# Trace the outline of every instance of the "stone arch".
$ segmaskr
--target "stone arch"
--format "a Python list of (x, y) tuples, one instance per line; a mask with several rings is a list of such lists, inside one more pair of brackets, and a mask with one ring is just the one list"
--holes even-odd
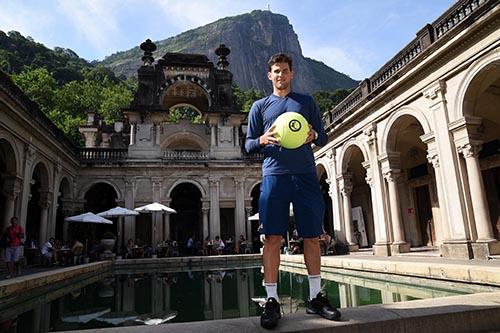
[(326, 172), (327, 178), (330, 178), (330, 170), (329, 170), (327, 162), (321, 159), (316, 161), (316, 171), (318, 178), (324, 173), (322, 172), (323, 170), (325, 174)]
[(61, 194), (61, 196), (65, 199), (72, 199), (73, 197), (73, 192), (71, 188), (71, 183), (68, 176), (64, 175), (63, 175), (60, 180), (59, 185), (57, 188), (60, 190)]
[(172, 183), (169, 189), (166, 193), (166, 197), (171, 198), (172, 191), (174, 190), (177, 185), (184, 183), (189, 183), (195, 185), (199, 190), (202, 196), (202, 198), (206, 198), (208, 192), (198, 181), (189, 179), (179, 179)]
[(356, 139), (352, 139), (344, 144), (342, 148), (339, 160), (338, 166), (339, 170), (339, 174), (342, 174), (346, 172), (349, 162), (351, 158), (352, 154), (355, 150), (354, 148), (359, 148), (363, 156), (364, 160), (368, 162), (369, 158), (367, 147), (366, 147)]
[(170, 202), (169, 206), (178, 212), (169, 216), (169, 223), (164, 227), (169, 229), (164, 232), (165, 237), (179, 242), (184, 245), (193, 234), (195, 240), (200, 240), (204, 237), (203, 230), (203, 216), (202, 212), (203, 196), (203, 191), (197, 183), (192, 181), (178, 181), (169, 191)]
[(208, 108), (212, 107), (215, 97), (213, 92), (210, 88), (208, 84), (202, 79), (198, 77), (190, 75), (180, 74), (176, 76), (171, 78), (170, 78), (163, 83), (159, 88), (158, 95), (160, 95), (160, 100), (163, 105), (163, 102), (167, 96), (167, 91), (173, 86), (177, 83), (186, 83), (193, 84), (199, 87), (203, 91), (207, 101)]
[[(16, 175), (20, 173), (21, 168), (19, 154), (16, 148), (15, 140), (7, 133), (0, 133), (0, 153), (5, 154), (4, 159), (5, 157), (5, 162), (6, 172), (11, 175)], [(9, 153), (13, 158), (6, 158)]]
[(176, 132), (164, 139), (161, 144), (161, 149), (164, 150), (171, 148), (169, 149), (175, 150), (179, 148), (183, 150), (187, 150), (188, 148), (194, 150), (200, 150), (204, 151), (209, 150), (209, 144), (201, 137), (197, 134), (192, 132)]
[(398, 126), (393, 126), (406, 115), (410, 116), (416, 119), (420, 124), (423, 129), (425, 135), (433, 130), (431, 129), (430, 123), (424, 113), (420, 110), (416, 108), (408, 107), (403, 107), (391, 114), (391, 115), (382, 131), (381, 142), (381, 154), (386, 153), (390, 151), (389, 147), (395, 147), (395, 142), (397, 134), (392, 130)]
[(45, 190), (45, 191), (50, 189), (48, 188), (51, 188), (52, 180), (50, 169), (45, 161), (41, 159), (37, 159), (33, 164), (31, 175), (32, 180), (35, 172), (39, 172), (38, 173), (40, 184), (40, 189)]
[(104, 179), (98, 179), (94, 181), (89, 183), (84, 184), (84, 185), (80, 190), (77, 196), (78, 201), (84, 200), (85, 194), (95, 185), (101, 183), (103, 183), (111, 186), (114, 190), (117, 195), (117, 202), (124, 201), (123, 191), (113, 181), (111, 181)]
[[(480, 73), (491, 67), (496, 67), (500, 66), (500, 47), (498, 47), (491, 51), (471, 64), (467, 70), (464, 77), (461, 82), (457, 91), (455, 99), (457, 102), (453, 113), (456, 119), (471, 115), (470, 113), (474, 108), (473, 102), (472, 98), (476, 98), (481, 86), (471, 87), (472, 82), (477, 78)], [(483, 81), (483, 85), (487, 83)]]

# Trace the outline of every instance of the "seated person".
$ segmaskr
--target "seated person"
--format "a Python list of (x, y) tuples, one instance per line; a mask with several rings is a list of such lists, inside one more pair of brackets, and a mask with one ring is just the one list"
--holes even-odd
[(212, 239), (211, 241), (208, 235), (205, 239), (204, 244), (204, 255), (208, 256), (211, 255), (212, 243), (213, 245)]
[(71, 252), (74, 258), (73, 261), (75, 265), (79, 260), (81, 256), (82, 257), (84, 253), (84, 246), (79, 240), (75, 238), (73, 245), (71, 249)]
[(44, 260), (46, 260), (50, 264), (52, 263), (57, 264), (58, 263), (57, 258), (57, 254), (54, 248), (54, 238), (50, 238), (46, 243), (44, 243), (41, 249), (41, 253)]
[(126, 248), (125, 259), (129, 259), (134, 258), (134, 251), (135, 245), (133, 239), (129, 239), (127, 243)]
[(221, 238), (217, 235), (215, 238), (214, 244), (213, 245), (215, 250), (218, 255), (222, 254), (223, 251), (225, 247), (225, 245)]

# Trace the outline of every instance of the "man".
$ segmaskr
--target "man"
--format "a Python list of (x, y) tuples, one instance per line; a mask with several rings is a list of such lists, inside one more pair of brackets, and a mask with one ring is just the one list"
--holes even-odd
[(11, 225), (5, 231), (10, 239), (9, 243), (5, 251), (5, 262), (7, 263), (8, 273), (7, 278), (13, 277), (15, 274), (20, 275), (20, 271), (19, 260), (22, 242), (25, 236), (25, 232), (23, 228), (18, 225), (18, 218), (14, 216), (10, 221)]
[(46, 243), (44, 243), (41, 249), (41, 253), (45, 261), (46, 260), (50, 265), (52, 262), (57, 265), (57, 252), (55, 251), (54, 244), (55, 241), (54, 238), (50, 238)]
[[(314, 158), (310, 142), (323, 147), (327, 142), (327, 136), (323, 128), (319, 110), (312, 97), (292, 92), (291, 83), (294, 76), (291, 57), (281, 53), (272, 56), (268, 62), (268, 79), (272, 82), (273, 94), (254, 103), (250, 112), (245, 147), (248, 153), (263, 152), (265, 156), (262, 168), (263, 174), (259, 204), (259, 214), (265, 236), (265, 242), (263, 254), (264, 278), (267, 300), (261, 319), (261, 326), (267, 329), (275, 328), (281, 315), (277, 287), (278, 272), (280, 261), (280, 242), (288, 227), (290, 202), (292, 203), (299, 236), (304, 238), (304, 259), (308, 270), (309, 288), (309, 305), (306, 313), (318, 314), (328, 319), (335, 320), (340, 319), (340, 312), (332, 307), (325, 295), (321, 292), (319, 235), (321, 235), (324, 211), (324, 204), (316, 174)], [(272, 124), (282, 113), (291, 111), (301, 113), (309, 123), (309, 133), (303, 145), (295, 149), (286, 149), (280, 146), (275, 134)]]

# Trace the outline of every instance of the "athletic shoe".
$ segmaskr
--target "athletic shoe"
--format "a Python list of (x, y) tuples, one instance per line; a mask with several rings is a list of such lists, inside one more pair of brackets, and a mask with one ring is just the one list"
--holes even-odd
[(268, 329), (272, 329), (276, 327), (280, 318), (281, 318), (281, 314), (280, 305), (274, 297), (270, 297), (265, 304), (263, 312), (261, 316), (261, 327)]
[(326, 296), (320, 291), (316, 296), (316, 297), (309, 301), (309, 305), (306, 309), (306, 313), (311, 314), (317, 314), (328, 320), (339, 320), (342, 314), (336, 309), (331, 306)]

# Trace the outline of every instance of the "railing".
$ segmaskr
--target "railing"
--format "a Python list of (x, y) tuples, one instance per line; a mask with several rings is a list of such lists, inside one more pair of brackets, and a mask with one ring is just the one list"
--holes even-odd
[(128, 157), (128, 148), (79, 148), (79, 157), (82, 162), (96, 162), (105, 164), (106, 163), (111, 163), (124, 160)]
[[(430, 46), (437, 42), (441, 44), (445, 42), (441, 42), (445, 36), (455, 36), (459, 31), (460, 25), (468, 18), (474, 16), (478, 17), (490, 9), (495, 7), (498, 2), (497, 0), (463, 0), (457, 2), (452, 6), (435, 21), (431, 24), (428, 24), (417, 33), (417, 37), (391, 59), (374, 74), (369, 79), (365, 79), (354, 91), (330, 111), (323, 116), (323, 119), (327, 130), (331, 129), (335, 124), (339, 123), (349, 114), (351, 114), (361, 107), (367, 101), (373, 98), (384, 90), (383, 88), (391, 84), (405, 73), (423, 58), (419, 56), (425, 52), (429, 54), (436, 51), (437, 47), (429, 49)], [(463, 24), (462, 29), (466, 28), (467, 24)], [(449, 32), (455, 31), (454, 35)]]
[(245, 152), (242, 156), (243, 158), (243, 160), (250, 161), (262, 161), (264, 158), (264, 154), (260, 153), (246, 154)]
[(197, 151), (178, 151), (167, 150), (163, 152), (163, 154), (162, 159), (175, 160), (208, 160), (209, 158), (209, 152)]
[(444, 35), (450, 30), (461, 22), (475, 11), (483, 4), (489, 0), (469, 0), (467, 1), (462, 1), (453, 6), (447, 11), (439, 18), (435, 22), (433, 25), (434, 26), (436, 39), (440, 38)]

